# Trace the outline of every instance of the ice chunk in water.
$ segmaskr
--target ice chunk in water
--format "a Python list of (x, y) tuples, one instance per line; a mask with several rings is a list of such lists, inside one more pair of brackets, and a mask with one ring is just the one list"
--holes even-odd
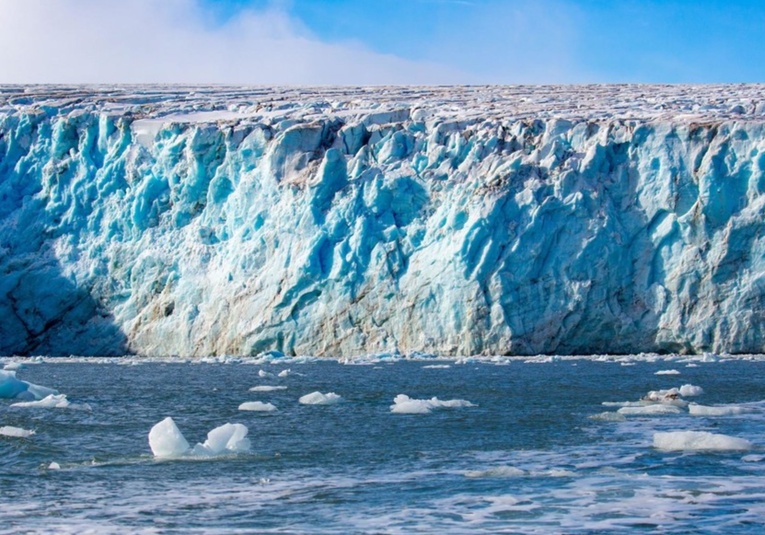
[(91, 407), (84, 405), (74, 405), (69, 402), (66, 395), (62, 394), (50, 394), (41, 400), (35, 401), (18, 402), (11, 405), (11, 407), (45, 408), (85, 408), (89, 409)]
[(56, 390), (17, 379), (15, 370), (0, 370), (0, 398), (11, 399), (34, 400), (38, 400), (52, 394), (57, 394)]
[(475, 405), (468, 401), (456, 399), (452, 400), (440, 400), (435, 397), (428, 400), (420, 399), (414, 399), (404, 394), (400, 394), (394, 398), (394, 404), (390, 406), (391, 412), (399, 414), (428, 414), (434, 409), (443, 408), (474, 407)]
[(626, 416), (637, 415), (656, 415), (677, 414), (681, 412), (681, 409), (674, 405), (668, 404), (650, 404), (652, 405), (622, 407), (617, 411), (618, 413)]
[(227, 453), (237, 453), (249, 451), (251, 446), (250, 440), (246, 438), (248, 433), (248, 428), (241, 424), (235, 424), (227, 423), (210, 431), (204, 444), (197, 444), (191, 452), (195, 455), (219, 455)]
[(342, 397), (332, 392), (325, 394), (317, 391), (303, 396), (299, 398), (299, 403), (307, 405), (329, 405), (339, 403), (342, 399)]
[(744, 439), (721, 434), (715, 434), (707, 432), (685, 431), (678, 431), (676, 432), (663, 432), (655, 433), (653, 439), (653, 445), (655, 448), (669, 451), (729, 451), (746, 450), (751, 449), (752, 445), (749, 441)]
[(266, 403), (259, 401), (254, 401), (252, 402), (245, 402), (239, 405), (239, 410), (242, 411), (269, 412), (276, 411), (277, 407), (270, 403)]
[(691, 403), (688, 408), (691, 415), (698, 416), (722, 416), (742, 414), (746, 411), (743, 407), (736, 405), (714, 406), (708, 406)]
[(281, 390), (285, 390), (288, 388), (285, 386), (278, 386), (262, 385), (260, 386), (256, 386), (249, 389), (249, 391), (256, 392), (269, 392)]
[(23, 438), (27, 438), (35, 434), (35, 431), (16, 427), (12, 426), (2, 426), (0, 429), (0, 435), (10, 437)]
[(705, 392), (701, 387), (689, 384), (683, 384), (679, 389), (679, 394), (684, 397), (688, 397), (701, 395)]
[(674, 369), (669, 369), (665, 370), (661, 370), (657, 371), (654, 375), (679, 375), (680, 373), (678, 370)]
[(187, 453), (190, 449), (189, 444), (171, 417), (168, 417), (153, 426), (149, 434), (149, 442), (151, 450), (155, 457), (162, 458), (169, 458), (180, 457)]

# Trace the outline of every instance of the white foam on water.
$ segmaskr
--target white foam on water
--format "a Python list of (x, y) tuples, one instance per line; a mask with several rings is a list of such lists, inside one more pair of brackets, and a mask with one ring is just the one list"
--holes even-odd
[(527, 476), (527, 472), (521, 469), (511, 466), (499, 466), (485, 470), (469, 471), (465, 472), (465, 477), (472, 478), (506, 478)]
[(674, 369), (669, 369), (665, 370), (660, 370), (654, 373), (654, 375), (679, 375), (680, 373), (678, 370)]
[(8, 437), (21, 438), (27, 438), (35, 434), (35, 431), (21, 428), (13, 426), (2, 426), (0, 429), (0, 435)]
[(264, 385), (259, 386), (250, 387), (249, 391), (254, 392), (269, 392), (276, 391), (285, 390), (288, 388), (285, 386), (278, 386)]
[(342, 400), (342, 397), (332, 392), (324, 394), (317, 391), (303, 396), (299, 398), (299, 403), (306, 405), (330, 405), (338, 403)]
[(245, 402), (239, 405), (238, 409), (241, 411), (266, 412), (272, 412), (277, 410), (276, 406), (270, 403), (266, 403), (259, 401), (254, 401), (250, 402)]
[(674, 405), (668, 404), (662, 404), (652, 404), (641, 406), (631, 406), (618, 409), (618, 413), (625, 416), (637, 416), (660, 415), (678, 414), (682, 412), (680, 408)]
[(748, 440), (721, 434), (715, 434), (707, 432), (693, 431), (676, 431), (674, 432), (658, 432), (653, 435), (653, 447), (659, 449), (669, 451), (731, 451), (748, 450), (752, 448), (752, 444)]
[(708, 406), (692, 403), (688, 406), (689, 414), (696, 416), (720, 416), (737, 415), (746, 412), (745, 408), (739, 405)]
[(404, 394), (400, 394), (394, 398), (394, 404), (390, 406), (391, 412), (399, 414), (428, 414), (435, 409), (448, 408), (475, 407), (474, 404), (468, 401), (459, 399), (447, 400), (441, 400), (435, 397), (428, 399), (414, 399)]

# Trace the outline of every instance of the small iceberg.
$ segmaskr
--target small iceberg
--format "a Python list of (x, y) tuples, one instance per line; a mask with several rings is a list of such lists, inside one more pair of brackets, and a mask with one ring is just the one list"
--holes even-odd
[(153, 426), (149, 433), (149, 444), (153, 454), (156, 458), (169, 459), (176, 459), (190, 456), (203, 457), (212, 457), (226, 454), (248, 452), (251, 446), (250, 440), (247, 438), (248, 430), (245, 425), (227, 423), (212, 430), (208, 433), (206, 441), (202, 444), (198, 444), (192, 449), (187, 441), (171, 417), (168, 417)]
[(738, 405), (708, 406), (693, 403), (688, 406), (689, 414), (696, 416), (722, 416), (737, 415), (746, 412), (744, 408)]
[(11, 407), (32, 408), (65, 408), (77, 410), (92, 410), (89, 404), (78, 404), (70, 402), (65, 394), (51, 394), (40, 400), (32, 401), (17, 402), (10, 405)]
[(0, 398), (9, 399), (32, 400), (39, 400), (49, 395), (58, 393), (56, 390), (17, 379), (15, 370), (0, 370)]
[(2, 436), (18, 438), (27, 438), (35, 434), (35, 431), (12, 426), (2, 426), (0, 429), (0, 435)]
[(306, 405), (330, 405), (339, 403), (342, 399), (342, 397), (332, 392), (325, 394), (317, 391), (303, 396), (299, 398), (299, 403)]
[(391, 412), (398, 414), (429, 414), (433, 409), (468, 407), (475, 407), (475, 405), (469, 401), (457, 399), (449, 400), (440, 400), (435, 397), (428, 400), (422, 399), (414, 399), (404, 394), (400, 394), (394, 398), (394, 404), (390, 406)]
[(678, 407), (670, 404), (650, 404), (652, 405), (636, 406), (629, 406), (618, 409), (618, 413), (625, 416), (634, 416), (638, 415), (642, 416), (655, 415), (679, 414), (682, 410)]
[(249, 439), (247, 438), (248, 428), (241, 424), (235, 424), (227, 423), (210, 431), (204, 444), (198, 444), (192, 449), (192, 454), (196, 456), (216, 456), (234, 453), (241, 453), (250, 451), (251, 444)]
[(249, 391), (254, 392), (269, 392), (282, 390), (286, 390), (288, 388), (285, 386), (278, 386), (262, 385), (260, 386), (255, 386), (250, 388)]
[(665, 370), (661, 370), (657, 371), (654, 375), (679, 375), (680, 373), (678, 370), (674, 369), (669, 369)]
[(152, 427), (149, 434), (149, 442), (151, 450), (155, 457), (160, 458), (173, 458), (180, 457), (188, 453), (190, 449), (189, 444), (171, 417), (168, 417), (163, 420)]
[(272, 412), (277, 410), (276, 406), (270, 403), (266, 403), (259, 401), (254, 401), (250, 402), (244, 402), (237, 408), (241, 411), (266, 412)]
[(653, 446), (655, 448), (667, 451), (735, 451), (748, 450), (752, 448), (752, 443), (744, 439), (721, 434), (715, 434), (707, 432), (687, 431), (678, 431), (674, 432), (663, 432), (655, 433), (653, 437)]

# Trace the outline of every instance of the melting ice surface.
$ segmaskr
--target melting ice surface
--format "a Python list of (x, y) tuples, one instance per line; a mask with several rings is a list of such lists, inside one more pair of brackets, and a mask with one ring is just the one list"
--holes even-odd
[[(92, 411), (28, 410), (10, 406), (18, 399), (0, 399), (0, 524), (5, 532), (193, 534), (260, 533), (623, 533), (639, 530), (672, 533), (762, 533), (765, 526), (765, 372), (765, 357), (736, 360), (645, 356), (527, 359), (404, 360), (383, 356), (355, 360), (370, 365), (357, 367), (310, 359), (218, 360), (188, 363), (147, 359), (50, 360), (18, 370), (16, 380), (53, 387), (73, 403), (90, 405)], [(330, 407), (303, 406), (301, 395), (340, 392), (343, 402)], [(431, 414), (408, 416), (391, 413), (391, 400), (432, 407)], [(268, 417), (239, 408), (255, 400), (280, 408)], [(253, 385), (276, 385), (288, 388), (250, 393)], [(662, 369), (678, 369), (682, 375), (654, 375)], [(628, 408), (644, 409), (627, 414), (616, 412)]]

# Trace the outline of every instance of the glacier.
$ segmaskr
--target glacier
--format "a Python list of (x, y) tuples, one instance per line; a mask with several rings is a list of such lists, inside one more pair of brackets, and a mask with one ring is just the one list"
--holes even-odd
[(269, 351), (290, 355), (341, 356), (386, 352), (421, 352), (445, 355), (513, 355), (616, 353), (760, 353), (765, 351), (765, 85), (685, 86), (599, 85), (573, 86), (308, 88), (0, 86), (0, 354), (165, 356), (254, 355)]

